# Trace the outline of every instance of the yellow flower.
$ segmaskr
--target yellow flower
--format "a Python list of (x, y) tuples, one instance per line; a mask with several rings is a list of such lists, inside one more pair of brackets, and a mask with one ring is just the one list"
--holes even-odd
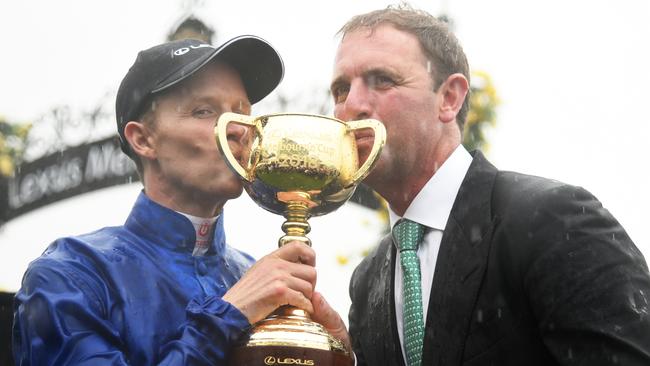
[(337, 261), (339, 265), (346, 265), (349, 261), (349, 257), (341, 254), (340, 254), (336, 256)]
[(0, 155), (0, 174), (4, 176), (12, 176), (14, 171), (14, 168), (12, 160), (10, 156), (6, 155), (2, 154), (4, 155)]

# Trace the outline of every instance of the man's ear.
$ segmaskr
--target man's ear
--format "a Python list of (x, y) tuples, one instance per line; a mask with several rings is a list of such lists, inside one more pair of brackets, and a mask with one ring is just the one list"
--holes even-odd
[(143, 158), (152, 159), (156, 158), (156, 152), (151, 140), (150, 131), (143, 123), (136, 121), (129, 121), (125, 126), (124, 131), (124, 135), (127, 141), (130, 145), (131, 150), (139, 156)]
[(440, 87), (438, 93), (442, 98), (439, 110), (440, 112), (440, 120), (444, 123), (455, 121), (455, 119), (462, 106), (469, 89), (469, 84), (465, 76), (459, 73), (456, 73), (449, 76), (445, 82)]

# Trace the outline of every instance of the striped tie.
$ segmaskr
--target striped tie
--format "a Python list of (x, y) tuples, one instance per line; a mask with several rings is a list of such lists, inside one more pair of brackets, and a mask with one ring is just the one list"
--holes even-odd
[(394, 237), (397, 241), (397, 245), (400, 252), (401, 266), (403, 273), (403, 310), (404, 338), (407, 362), (408, 366), (420, 366), (422, 362), (422, 357), (424, 330), (421, 285), (421, 276), (419, 259), (417, 255), (417, 248), (424, 235), (424, 227), (417, 223), (403, 218), (393, 229)]

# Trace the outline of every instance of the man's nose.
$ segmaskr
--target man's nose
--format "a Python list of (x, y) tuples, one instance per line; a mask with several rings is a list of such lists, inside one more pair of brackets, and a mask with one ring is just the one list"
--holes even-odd
[(345, 120), (357, 120), (370, 118), (373, 112), (372, 107), (372, 97), (371, 92), (367, 86), (360, 80), (352, 83), (345, 101), (341, 105), (340, 111), (341, 117), (336, 117)]
[(235, 121), (230, 121), (226, 127), (226, 136), (229, 141), (239, 142), (243, 139), (245, 139), (248, 134), (248, 128), (242, 124), (234, 122)]
[(236, 160), (241, 164), (246, 161), (247, 161), (250, 155), (250, 148), (252, 144), (252, 134), (249, 127), (231, 121), (226, 127), (226, 135), (228, 148)]
[(241, 149), (247, 146), (251, 143), (251, 138), (250, 127), (242, 125), (237, 123), (232, 122), (227, 125), (226, 130), (226, 135), (228, 142), (232, 145), (238, 145), (238, 148)]

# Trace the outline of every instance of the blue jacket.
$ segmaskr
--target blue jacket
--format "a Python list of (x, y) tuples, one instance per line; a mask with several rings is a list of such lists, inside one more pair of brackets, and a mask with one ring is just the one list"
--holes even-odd
[(236, 308), (221, 298), (227, 290), (236, 283), (253, 262), (251, 257), (227, 245), (223, 229), (223, 213), (217, 220), (212, 246), (204, 256), (192, 256), (195, 239), (195, 230), (187, 218), (152, 201), (141, 192), (124, 226), (106, 228), (82, 236), (59, 239), (49, 246), (41, 257), (31, 263), (23, 278), (22, 287), (16, 295), (13, 335), (13, 353), (17, 365), (172, 365), (224, 365), (231, 343), (250, 325), (246, 317)]

